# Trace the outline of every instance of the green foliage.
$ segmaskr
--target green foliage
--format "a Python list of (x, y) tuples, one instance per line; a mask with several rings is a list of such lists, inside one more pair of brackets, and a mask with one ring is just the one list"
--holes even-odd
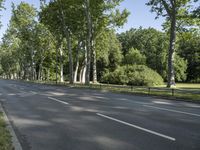
[(163, 84), (163, 80), (161, 76), (156, 72), (146, 66), (142, 65), (136, 65), (132, 66), (128, 66), (126, 69), (126, 72), (129, 80), (128, 84), (131, 85), (143, 85), (150, 86), (161, 85)]
[(174, 62), (175, 66), (174, 64), (175, 72), (175, 77), (176, 81), (177, 81), (181, 82), (186, 81), (187, 76), (186, 72), (187, 68), (187, 62), (183, 57), (182, 59), (179, 55), (175, 55), (175, 64)]
[(122, 60), (121, 47), (120, 43), (117, 38), (114, 32), (109, 30), (104, 32), (99, 36), (97, 37), (95, 45), (96, 50), (97, 54), (97, 71), (98, 79), (101, 79), (103, 73), (105, 69), (107, 69), (111, 71), (114, 71), (120, 64)]
[(101, 81), (102, 83), (115, 84), (126, 84), (128, 82), (127, 78), (127, 74), (126, 76), (125, 71), (123, 67), (118, 67), (115, 71), (111, 72), (108, 70), (107, 69), (103, 76)]
[[(59, 65), (63, 62), (65, 79), (71, 79), (71, 74), (70, 67), (75, 69), (74, 63), (78, 64), (78, 75), (83, 76), (84, 69), (87, 69), (86, 64), (92, 64), (90, 71), (94, 71), (96, 64), (98, 80), (102, 80), (102, 82), (119, 84), (142, 85), (154, 85), (161, 84), (162, 80), (158, 74), (160, 74), (164, 80), (167, 80), (167, 67), (169, 52), (169, 37), (170, 19), (173, 10), (169, 0), (164, 1), (158, 0), (149, 0), (148, 5), (152, 6), (152, 11), (157, 12), (157, 15), (167, 16), (165, 26), (166, 32), (162, 32), (152, 28), (145, 29), (141, 28), (137, 29), (132, 29), (123, 33), (116, 35), (114, 29), (123, 25), (126, 21), (129, 14), (127, 10), (120, 11), (117, 6), (124, 0), (111, 0), (107, 1), (101, 0), (52, 0), (42, 6), (39, 15), (39, 20), (37, 20), (37, 12), (35, 8), (27, 3), (22, 2), (16, 7), (13, 3), (12, 11), (12, 15), (8, 29), (5, 34), (0, 48), (0, 73), (9, 77), (17, 74), (20, 78), (31, 79), (31, 73), (36, 75), (35, 79), (48, 80), (56, 80), (56, 70), (59, 72), (61, 67)], [(198, 22), (199, 7), (194, 11), (191, 10), (192, 16), (185, 18), (184, 17), (189, 15), (187, 4), (191, 0), (171, 0), (176, 3), (177, 10), (176, 15), (178, 30), (178, 36), (176, 44), (176, 53), (174, 63), (176, 81), (198, 81), (200, 78), (200, 70), (199, 31), (189, 28), (183, 28), (187, 25), (194, 25), (194, 22)], [(88, 36), (88, 26), (86, 11), (86, 2), (89, 2), (89, 9), (87, 9), (91, 22), (91, 37)], [(72, 50), (72, 62), (70, 66), (70, 58), (69, 46)], [(91, 48), (90, 53), (88, 50), (88, 41), (91, 41)], [(0, 0), (0, 10), (2, 5), (3, 0)], [(59, 51), (63, 45), (63, 53)], [(77, 43), (81, 43), (79, 48)], [(58, 64), (58, 69), (55, 68)], [(58, 74), (58, 79), (61, 76)], [(60, 55), (64, 57), (61, 59)], [(89, 73), (93, 76), (96, 75)], [(192, 17), (197, 19), (191, 19)], [(66, 59), (68, 55), (69, 59)]]
[[(139, 59), (141, 56), (146, 57), (146, 65), (157, 72), (166, 80), (167, 78), (167, 60), (168, 52), (167, 54), (168, 44), (168, 39), (166, 34), (151, 28), (147, 29), (144, 29), (141, 28), (137, 29), (132, 29), (118, 35), (118, 38), (122, 44), (122, 48), (123, 52), (125, 55), (124, 60), (124, 64), (142, 64), (142, 63), (138, 63), (133, 61)], [(199, 55), (193, 53), (198, 51), (198, 38), (195, 39), (197, 40), (189, 40), (186, 44), (182, 41), (180, 46), (178, 46), (180, 44), (180, 40), (177, 44), (177, 48), (178, 54), (182, 57), (175, 55), (175, 59), (174, 64), (176, 81), (180, 81), (182, 82), (186, 80), (186, 74), (187, 76), (189, 70), (188, 69), (186, 73), (187, 66), (187, 62), (191, 62), (185, 57), (186, 55), (186, 54), (182, 55), (179, 54), (181, 50), (183, 54), (186, 48), (187, 47), (191, 47), (189, 48), (188, 53), (190, 51), (192, 55), (191, 60), (192, 61), (196, 60), (197, 62), (197, 59), (192, 59)], [(136, 56), (133, 55), (131, 51), (133, 52), (132, 47), (139, 50), (137, 50), (140, 55)], [(183, 39), (182, 38), (183, 35), (178, 35), (179, 39)], [(195, 44), (192, 50), (191, 44)], [(130, 60), (134, 62), (128, 63), (126, 62)], [(187, 40), (188, 37), (183, 38)], [(145, 60), (143, 57), (143, 63), (144, 61)], [(189, 55), (187, 55), (187, 57), (189, 57)]]
[[(121, 43), (122, 43), (122, 47), (123, 55), (126, 56), (131, 48), (138, 49), (142, 55), (146, 57), (146, 65), (152, 69), (156, 71), (165, 79), (166, 79), (166, 75), (167, 69), (166, 70), (167, 62), (167, 56), (168, 42), (166, 34), (155, 29), (151, 28), (145, 29), (140, 28), (138, 29), (130, 29), (130, 30), (125, 32), (125, 33), (118, 34), (118, 38)], [(126, 60), (122, 61), (125, 62), (126, 62)]]
[(125, 64), (133, 65), (134, 64), (141, 65), (145, 65), (146, 63), (146, 56), (141, 54), (139, 50), (132, 48), (131, 48), (125, 56), (124, 60)]
[(178, 52), (179, 55), (186, 60), (187, 60), (188, 65), (187, 70), (187, 81), (198, 82), (199, 82), (200, 76), (200, 36), (198, 32), (194, 32), (188, 31), (189, 32), (182, 33), (180, 36), (178, 43), (179, 43)]
[(142, 65), (133, 65), (131, 66), (130, 65), (126, 66), (118, 67), (115, 71), (111, 72), (106, 72), (103, 77), (102, 82), (106, 83), (117, 84), (123, 84), (145, 86), (150, 86), (161, 85), (163, 84), (163, 80), (161, 76), (157, 73), (151, 69), (146, 66)]

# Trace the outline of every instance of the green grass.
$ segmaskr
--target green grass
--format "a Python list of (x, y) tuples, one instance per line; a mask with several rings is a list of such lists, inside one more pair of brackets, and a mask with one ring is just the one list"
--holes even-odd
[(0, 112), (0, 150), (13, 150), (13, 148), (11, 140), (11, 136), (9, 132), (6, 127), (6, 124), (3, 118), (3, 113)]
[[(100, 89), (114, 92), (121, 93), (138, 94), (143, 95), (147, 95), (163, 97), (173, 99), (184, 100), (196, 102), (200, 102), (200, 90), (198, 87), (200, 84), (177, 84), (176, 88), (166, 88), (166, 85), (160, 86), (158, 87), (148, 87), (134, 86), (131, 88), (131, 86), (124, 86), (110, 85), (102, 84), (100, 87), (100, 84), (91, 84), (89, 87), (84, 85), (78, 84), (76, 84), (72, 87), (83, 88)], [(149, 88), (150, 88), (150, 92), (149, 89)], [(173, 89), (174, 91), (172, 91)], [(172, 93), (174, 92), (174, 94)]]
[(191, 83), (179, 83), (177, 84), (177, 88), (191, 89), (189, 88), (194, 89), (199, 89), (200, 91), (200, 84), (196, 83), (197, 84)]
[[(147, 95), (163, 97), (171, 99), (185, 100), (190, 101), (196, 102), (200, 102), (200, 84), (184, 83), (177, 83), (175, 88), (166, 88), (166, 85), (157, 86), (153, 87), (137, 86), (128, 86), (119, 85), (101, 84), (90, 84), (90, 86), (88, 86), (83, 84), (79, 84), (69, 85), (71, 84), (64, 82), (66, 83), (58, 83), (58, 85), (64, 85), (73, 87), (78, 88), (84, 88), (97, 89), (110, 91), (118, 93), (127, 93), (132, 94)], [(43, 82), (34, 81), (35, 83), (39, 83), (44, 84), (44, 83), (48, 84), (55, 85), (55, 82), (47, 82), (41, 81)], [(174, 95), (171, 93), (173, 92), (172, 89), (174, 89)], [(150, 87), (150, 92), (149, 90)]]
[[(200, 84), (198, 83), (176, 83), (176, 88), (179, 89), (196, 89), (200, 90)], [(166, 85), (161, 85), (159, 86), (155, 86), (158, 87), (166, 87)]]

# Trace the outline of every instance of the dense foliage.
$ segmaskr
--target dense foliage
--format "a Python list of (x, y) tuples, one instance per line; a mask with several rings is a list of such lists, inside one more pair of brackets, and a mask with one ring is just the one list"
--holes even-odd
[(156, 72), (144, 65), (128, 65), (126, 66), (118, 67), (115, 71), (111, 72), (107, 71), (104, 75), (102, 79), (102, 82), (106, 83), (117, 84), (123, 84), (141, 86), (150, 86), (161, 85), (163, 84), (163, 80), (161, 76)]
[[(52, 80), (61, 82), (66, 81), (72, 84), (75, 82), (90, 84), (90, 80), (94, 83), (99, 82), (118, 84), (137, 85), (145, 85), (149, 86), (163, 84), (163, 81), (170, 81), (174, 74), (174, 79), (179, 82), (200, 82), (200, 48), (199, 21), (198, 17), (199, 9), (191, 11), (191, 16), (186, 19), (177, 18), (177, 24), (176, 33), (175, 45), (171, 45), (170, 39), (170, 19), (166, 17), (166, 21), (163, 25), (165, 30), (162, 32), (152, 28), (144, 29), (142, 27), (137, 29), (131, 29), (123, 33), (117, 34), (115, 29), (124, 25), (129, 14), (127, 9), (121, 11), (117, 8), (123, 0), (75, 0), (54, 0), (46, 2), (41, 0), (41, 7), (39, 12), (32, 6), (22, 1), (18, 6), (12, 5), (12, 16), (7, 30), (3, 37), (0, 47), (0, 76), (5, 78), (31, 80)], [(159, 5), (164, 10), (164, 8), (160, 0), (150, 0), (148, 5), (152, 7), (152, 11), (156, 11)], [(185, 8), (187, 1), (184, 4), (179, 1), (178, 9)], [(172, 71), (169, 77), (170, 66)], [(161, 11), (156, 13), (162, 15)], [(169, 17), (173, 13), (168, 13)], [(173, 54), (169, 53), (172, 49)], [(178, 12), (179, 15), (184, 12)]]

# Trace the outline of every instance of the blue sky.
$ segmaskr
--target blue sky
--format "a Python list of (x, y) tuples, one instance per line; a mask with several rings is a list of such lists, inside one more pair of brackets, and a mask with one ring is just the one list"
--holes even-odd
[[(146, 6), (145, 3), (149, 0), (123, 0), (125, 1), (121, 4), (120, 9), (124, 9), (124, 8), (128, 9), (131, 13), (131, 14), (128, 19), (128, 22), (122, 28), (118, 29), (118, 32), (122, 32), (127, 30), (131, 28), (132, 27), (137, 28), (141, 26), (144, 28), (153, 27), (159, 30), (162, 30), (162, 26), (161, 26), (164, 21), (164, 18), (160, 18), (156, 20), (155, 19), (156, 14), (150, 12), (150, 7)], [(18, 4), (22, 1), (20, 0), (6, 0), (5, 5), (6, 10), (5, 10), (1, 12), (2, 16), (1, 18), (2, 24), (3, 25), (0, 30), (0, 38), (2, 37), (4, 33), (7, 28), (7, 26), (9, 23), (9, 22), (11, 15), (11, 3), (13, 2), (16, 4)], [(39, 8), (39, 4), (40, 4), (39, 0), (22, 0), (25, 2), (29, 3), (33, 5), (37, 8)]]

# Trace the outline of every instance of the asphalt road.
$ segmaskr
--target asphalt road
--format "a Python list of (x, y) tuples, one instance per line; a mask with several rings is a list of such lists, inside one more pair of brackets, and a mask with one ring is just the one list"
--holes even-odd
[(200, 105), (185, 102), (171, 101), (157, 98), (118, 94), (108, 92), (85, 89), (80, 89), (33, 84), (16, 81), (0, 80), (0, 101), (3, 106), (10, 121), (11, 121), (18, 138), (24, 150), (200, 150)]

